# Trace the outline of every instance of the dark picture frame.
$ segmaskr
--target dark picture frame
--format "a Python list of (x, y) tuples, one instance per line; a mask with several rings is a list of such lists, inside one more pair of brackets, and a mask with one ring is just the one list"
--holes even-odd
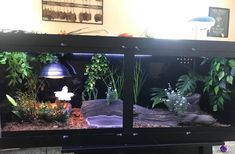
[(209, 8), (209, 16), (214, 18), (215, 20), (215, 22), (214, 27), (213, 25), (209, 31), (208, 30), (207, 36), (212, 37), (219, 37), (226, 38), (228, 37), (229, 29), (229, 23), (230, 9), (226, 8), (210, 7)]
[(45, 21), (50, 21), (65, 22), (74, 23), (93, 24), (97, 24), (102, 25), (103, 23), (103, 0), (85, 0), (87, 1), (81, 0), (42, 0), (42, 20)]

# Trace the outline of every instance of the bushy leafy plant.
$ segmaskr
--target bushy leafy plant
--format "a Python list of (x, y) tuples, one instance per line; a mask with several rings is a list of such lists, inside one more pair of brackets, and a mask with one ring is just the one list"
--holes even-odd
[(86, 81), (85, 82), (85, 88), (82, 94), (82, 98), (84, 101), (87, 97), (88, 100), (92, 99), (96, 99), (98, 91), (95, 86), (98, 79), (99, 80), (103, 78), (107, 73), (109, 70), (109, 62), (106, 57), (102, 54), (94, 54), (91, 59), (91, 63), (85, 67), (85, 71), (84, 75), (88, 77)]
[(89, 99), (87, 100), (96, 99), (97, 97), (98, 91), (96, 87), (96, 82), (101, 79), (106, 86), (107, 88), (110, 87), (117, 92), (117, 95), (119, 99), (121, 96), (123, 84), (123, 74), (119, 75), (115, 69), (110, 69), (110, 63), (107, 58), (104, 54), (94, 54), (91, 59), (91, 63), (87, 65), (86, 66), (84, 75), (87, 76), (87, 80), (85, 82), (85, 88), (83, 92), (82, 93), (82, 99), (84, 100)]
[(187, 100), (186, 99), (182, 94), (181, 92), (176, 90), (176, 91), (172, 89), (170, 84), (168, 84), (168, 89), (164, 89), (154, 88), (153, 91), (151, 100), (154, 100), (153, 107), (161, 103), (164, 103), (171, 112), (175, 112), (177, 115), (181, 115), (182, 114), (187, 110), (188, 104)]
[(203, 91), (208, 93), (210, 105), (212, 106), (213, 111), (217, 111), (223, 109), (224, 107), (224, 103), (231, 100), (230, 94), (231, 92), (231, 86), (233, 85), (233, 81), (235, 74), (235, 59), (227, 59), (222, 57), (218, 57), (216, 58), (212, 58), (211, 60), (209, 72), (207, 76), (201, 76), (195, 73), (191, 72), (190, 72), (179, 77), (178, 81), (176, 85), (177, 89), (185, 96), (188, 96), (195, 92), (195, 90), (197, 86), (197, 82), (199, 81), (203, 83), (204, 83), (204, 87)]
[(230, 91), (232, 84), (233, 86), (233, 81), (235, 74), (234, 72), (235, 68), (235, 60), (233, 59), (227, 60), (229, 59), (223, 58), (216, 58), (212, 59), (210, 70), (207, 77), (206, 78), (204, 86), (204, 92), (208, 92), (209, 96), (209, 101), (213, 108), (213, 111), (218, 111), (219, 109), (223, 109), (224, 105), (225, 102), (231, 100), (230, 96), (231, 90)]
[(62, 102), (57, 101), (56, 103), (44, 102), (35, 102), (37, 101), (31, 98), (33, 97), (29, 94), (21, 92), (17, 92), (16, 99), (13, 99), (11, 96), (7, 95), (6, 96), (8, 100), (11, 104), (13, 108), (13, 110), (12, 112), (19, 118), (24, 121), (44, 120), (49, 122), (54, 121), (61, 122), (65, 122), (69, 115), (69, 112), (64, 105), (64, 103)]
[(0, 64), (5, 64), (7, 65), (7, 69), (6, 69), (8, 74), (5, 77), (9, 79), (8, 86), (14, 86), (17, 84), (22, 84), (23, 80), (28, 78), (30, 75), (32, 71), (32, 67), (29, 64), (29, 58), (27, 54), (28, 53), (23, 52), (19, 52), (13, 51), (15, 52), (1, 52), (0, 55)]
[(31, 90), (29, 91), (33, 91), (39, 82), (40, 88), (43, 88), (43, 84), (41, 82), (38, 78), (37, 72), (34, 72), (34, 70), (38, 70), (39, 69), (41, 65), (54, 61), (57, 57), (50, 53), (43, 53), (36, 56), (30, 55), (25, 52), (13, 51), (9, 52), (5, 51), (0, 53), (0, 64), (6, 65), (7, 67), (6, 69), (7, 73), (6, 78), (10, 79), (9, 80), (8, 85), (13, 87), (18, 84), (24, 84), (26, 88)]
[(36, 58), (41, 64), (44, 64), (51, 63), (58, 60), (58, 57), (50, 53), (41, 53), (43, 54), (39, 54)]

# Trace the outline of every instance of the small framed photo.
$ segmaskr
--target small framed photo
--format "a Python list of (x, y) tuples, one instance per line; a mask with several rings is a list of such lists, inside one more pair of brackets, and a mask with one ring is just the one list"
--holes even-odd
[(229, 19), (230, 9), (226, 8), (210, 7), (209, 8), (209, 16), (214, 18), (215, 20), (215, 22), (214, 27), (213, 25), (209, 31), (208, 30), (207, 36), (212, 37), (219, 37), (226, 38), (228, 37), (229, 29)]

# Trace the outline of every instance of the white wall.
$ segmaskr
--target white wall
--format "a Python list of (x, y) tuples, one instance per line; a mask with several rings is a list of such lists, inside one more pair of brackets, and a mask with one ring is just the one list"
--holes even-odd
[[(55, 22), (47, 21), (42, 21), (41, 13), (42, 9), (41, 4), (41, 0), (6, 0), (0, 2), (0, 28), (9, 29), (19, 29), (31, 31), (37, 31), (45, 33), (52, 33), (56, 34), (63, 30), (67, 32), (86, 27), (90, 27), (90, 30), (106, 29), (112, 35), (117, 35), (123, 33), (128, 33), (139, 37), (145, 30), (159, 38), (180, 38), (193, 39), (194, 34), (188, 24), (188, 20), (193, 17), (202, 16), (208, 16), (208, 6), (212, 6), (230, 8), (230, 17), (229, 38), (224, 38), (221, 40), (235, 40), (235, 19), (233, 18), (235, 15), (235, 0), (160, 0), (104, 0), (104, 25), (97, 25), (74, 23)], [(219, 39), (217, 38), (207, 38), (204, 32), (199, 35), (199, 39)], [(101, 35), (106, 35), (105, 31), (98, 34)]]

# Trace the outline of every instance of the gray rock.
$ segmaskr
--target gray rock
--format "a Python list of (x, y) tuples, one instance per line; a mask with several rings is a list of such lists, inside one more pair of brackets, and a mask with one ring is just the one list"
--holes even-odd
[(216, 123), (216, 119), (211, 116), (212, 115), (202, 114), (198, 114), (192, 113), (190, 114), (185, 114), (185, 115), (181, 121), (182, 124), (192, 124), (207, 125), (214, 125), (212, 124)]
[(97, 99), (95, 100), (83, 101), (81, 108), (81, 111), (82, 113), (86, 118), (91, 116), (104, 115), (113, 115), (122, 116), (123, 112), (123, 101), (119, 99), (109, 104), (106, 99)]

